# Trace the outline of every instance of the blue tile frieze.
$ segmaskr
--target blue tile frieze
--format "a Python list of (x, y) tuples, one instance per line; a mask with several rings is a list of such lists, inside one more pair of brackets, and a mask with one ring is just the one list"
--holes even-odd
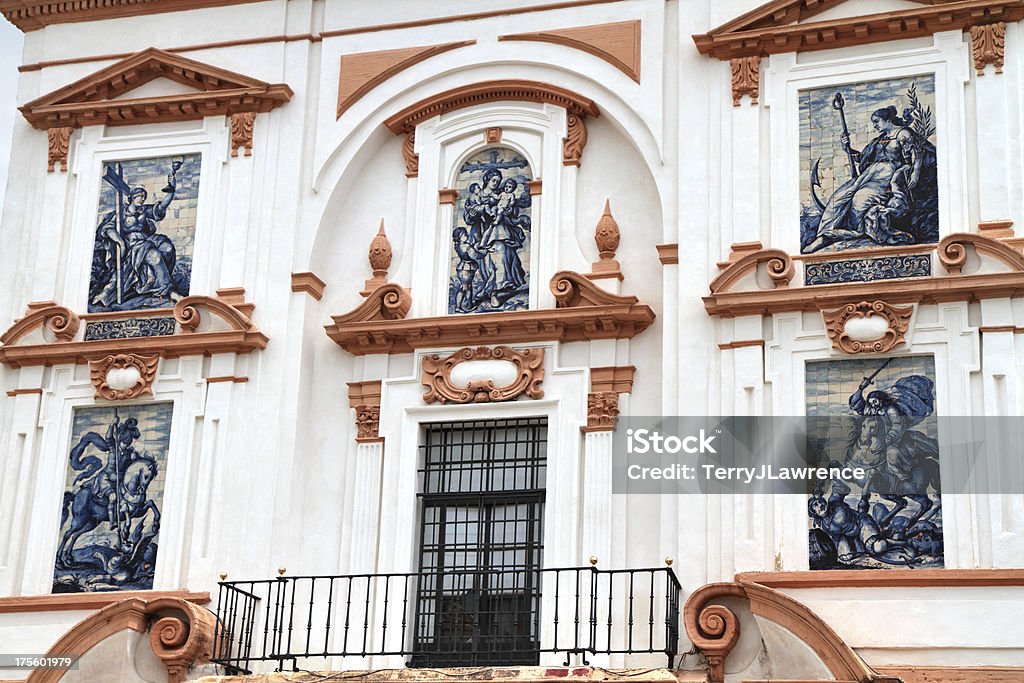
[(871, 281), (913, 277), (927, 277), (931, 275), (931, 254), (915, 254), (833, 261), (805, 264), (804, 275), (804, 285), (814, 285)]

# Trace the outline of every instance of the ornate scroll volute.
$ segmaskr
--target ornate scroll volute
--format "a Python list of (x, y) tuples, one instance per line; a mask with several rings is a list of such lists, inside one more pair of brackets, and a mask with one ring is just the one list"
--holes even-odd
[[(912, 306), (893, 306), (882, 301), (862, 301), (858, 303), (851, 303), (837, 309), (822, 312), (828, 335), (834, 347), (847, 353), (883, 353), (904, 342), (913, 310)], [(887, 326), (883, 329), (880, 324), (874, 325), (867, 321), (877, 316)], [(860, 320), (864, 322), (864, 329), (858, 329)]]
[(998, 22), (976, 26), (971, 26), (969, 29), (975, 66), (978, 76), (984, 75), (985, 67), (990, 64), (994, 65), (996, 74), (1001, 74), (1004, 61), (1006, 22)]
[(776, 288), (787, 288), (794, 275), (795, 269), (792, 258), (785, 252), (779, 249), (763, 249), (746, 255), (725, 268), (710, 284), (710, 290), (713, 295), (730, 291), (733, 286), (751, 272), (756, 272), (760, 264), (764, 263), (768, 275)]
[(69, 342), (73, 340), (79, 330), (80, 324), (80, 317), (69, 309), (62, 307), (55, 307), (55, 309), (49, 309), (49, 314), (45, 319), (45, 325), (56, 337), (61, 342)]
[(582, 154), (587, 142), (588, 134), (585, 122), (583, 116), (572, 113), (567, 113), (567, 135), (563, 144), (563, 165), (580, 166)]
[(158, 355), (144, 356), (129, 354), (106, 355), (102, 360), (90, 362), (91, 381), (95, 389), (95, 397), (107, 400), (118, 400), (133, 399), (146, 394), (152, 394), (152, 384), (156, 375), (159, 359)]
[(583, 275), (570, 271), (560, 271), (553, 276), (549, 286), (556, 301), (556, 308), (574, 308), (590, 306), (615, 305), (630, 305), (639, 302), (636, 296), (624, 296), (612, 294), (592, 283)]
[(15, 322), (9, 329), (0, 336), (0, 344), (7, 346), (16, 345), (25, 335), (42, 326), (51, 332), (56, 338), (58, 342), (69, 342), (73, 340), (80, 327), (80, 317), (69, 309), (58, 305), (52, 301), (30, 303), (27, 309), (26, 314)]
[(68, 127), (53, 127), (47, 129), (48, 137), (48, 164), (47, 168), (48, 172), (54, 172), (56, 164), (60, 164), (62, 173), (68, 171), (68, 157), (70, 137), (73, 131), (73, 127)]
[(709, 669), (709, 683), (723, 683), (725, 678), (724, 667), (725, 659), (738, 642), (740, 633), (740, 623), (736, 615), (726, 606), (719, 604), (709, 604), (714, 600), (726, 597), (739, 597), (746, 598), (746, 594), (739, 585), (730, 583), (712, 583), (704, 586), (691, 594), (685, 604), (683, 616), (686, 633), (691, 641), (705, 656)]
[(739, 106), (744, 95), (750, 95), (751, 103), (755, 105), (758, 103), (759, 91), (759, 78), (760, 56), (754, 55), (753, 56), (737, 57), (731, 59), (731, 81), (733, 104)]
[(238, 153), (238, 148), (244, 148), (244, 156), (251, 156), (253, 141), (253, 134), (256, 112), (242, 112), (232, 114), (230, 119), (231, 127), (231, 157), (237, 157)]
[(392, 262), (393, 254), (391, 245), (385, 233), (384, 222), (382, 217), (378, 232), (371, 242), (368, 252), (368, 259), (374, 277), (364, 282), (364, 289), (360, 294), (364, 297), (368, 296), (376, 289), (387, 284), (388, 271)]
[[(535, 348), (518, 351), (506, 346), (492, 347), (463, 348), (444, 358), (437, 354), (423, 356), (421, 382), (427, 389), (423, 396), (424, 403), (440, 402), (461, 404), (511, 401), (524, 394), (530, 398), (539, 399), (545, 395), (541, 386), (544, 376), (544, 348)], [(506, 361), (514, 366), (514, 378), (509, 383), (496, 387), (493, 378), (472, 378), (463, 386), (458, 386), (452, 375), (457, 366), (468, 361), (490, 361)]]
[(415, 152), (415, 130), (410, 130), (406, 135), (402, 145), (402, 154), (406, 169), (406, 177), (411, 178), (418, 176), (418, 156)]
[(161, 598), (147, 603), (146, 612), (152, 619), (149, 635), (151, 650), (164, 664), (168, 672), (168, 683), (183, 683), (191, 666), (208, 662), (213, 652), (216, 616), (206, 610), (176, 598)]

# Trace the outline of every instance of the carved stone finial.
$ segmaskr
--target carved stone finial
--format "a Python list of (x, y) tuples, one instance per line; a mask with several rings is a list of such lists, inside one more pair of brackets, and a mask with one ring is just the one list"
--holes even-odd
[(618, 225), (611, 213), (610, 206), (610, 201), (606, 199), (603, 215), (598, 221), (595, 231), (595, 242), (599, 250), (600, 259), (592, 264), (592, 272), (586, 276), (591, 280), (611, 278), (623, 279), (619, 263), (614, 257), (620, 241), (620, 233)]
[(68, 171), (68, 161), (69, 143), (70, 137), (73, 131), (73, 127), (53, 127), (47, 129), (48, 137), (48, 164), (47, 168), (48, 172), (54, 172), (56, 164), (60, 164), (62, 173)]
[(393, 252), (385, 231), (383, 218), (382, 217), (378, 232), (371, 242), (368, 253), (368, 259), (374, 277), (364, 282), (364, 290), (360, 293), (365, 297), (381, 286), (388, 284), (387, 275), (392, 262)]
[(739, 106), (743, 95), (749, 95), (754, 106), (758, 103), (759, 89), (759, 78), (760, 56), (736, 57), (731, 60), (731, 77), (732, 93), (734, 106)]
[(972, 45), (974, 61), (978, 76), (982, 76), (987, 65), (991, 64), (995, 66), (995, 73), (1001, 74), (1004, 62), (1005, 36), (1006, 22), (1001, 22), (969, 27)]
[(577, 114), (569, 113), (567, 116), (567, 135), (564, 141), (563, 148), (563, 165), (580, 166), (582, 154), (587, 142), (588, 134), (586, 126), (583, 117)]
[(406, 136), (402, 146), (402, 153), (406, 168), (406, 177), (412, 178), (418, 176), (418, 155), (414, 152), (415, 140), (415, 130), (411, 130)]
[(231, 157), (237, 157), (239, 147), (244, 148), (244, 156), (251, 156), (253, 141), (253, 131), (256, 112), (240, 112), (231, 115)]

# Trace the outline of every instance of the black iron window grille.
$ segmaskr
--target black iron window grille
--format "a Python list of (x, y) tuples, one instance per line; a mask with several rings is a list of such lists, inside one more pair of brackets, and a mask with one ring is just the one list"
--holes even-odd
[(539, 657), (543, 509), (545, 493), (547, 426), (544, 418), (425, 424), (421, 449), (421, 509), (420, 582), (416, 603), (416, 625), (410, 666), (537, 665)]

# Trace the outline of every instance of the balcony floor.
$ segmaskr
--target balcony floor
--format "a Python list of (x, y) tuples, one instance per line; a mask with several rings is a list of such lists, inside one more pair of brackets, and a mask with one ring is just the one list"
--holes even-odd
[(491, 683), (542, 683), (546, 682), (573, 683), (707, 683), (707, 676), (705, 671), (674, 671), (667, 669), (607, 669), (588, 667), (472, 667), (466, 668), (432, 669), (391, 669), (369, 672), (363, 671), (304, 673), (277, 673), (242, 676), (212, 676), (196, 679), (191, 683), (322, 683), (325, 679), (341, 681), (347, 678), (358, 679), (359, 683), (435, 683), (475, 681), (487, 681)]

